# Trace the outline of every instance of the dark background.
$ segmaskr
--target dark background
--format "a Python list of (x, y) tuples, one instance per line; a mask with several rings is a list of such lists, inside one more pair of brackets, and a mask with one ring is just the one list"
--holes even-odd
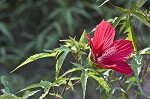
[[(73, 0), (75, 1), (69, 0), (0, 0), (0, 76), (4, 75), (8, 77), (10, 82), (9, 86), (12, 92), (15, 92), (21, 89), (30, 84), (40, 82), (40, 80), (46, 80), (53, 81), (55, 74), (55, 58), (47, 58), (38, 60), (27, 65), (10, 74), (10, 72), (31, 55), (42, 52), (44, 52), (44, 49), (50, 50), (56, 48), (63, 43), (58, 40), (67, 39), (71, 36), (72, 37), (76, 36), (77, 41), (85, 28), (89, 32), (103, 19), (107, 20), (112, 19), (122, 14), (117, 11), (112, 7), (110, 3), (120, 7), (128, 8), (139, 0), (112, 0), (101, 7), (97, 7), (104, 1), (102, 0), (97, 1), (95, 0)], [(149, 28), (146, 26), (140, 23), (135, 19), (134, 22), (135, 31), (141, 33), (145, 44), (141, 46), (144, 48), (150, 46), (149, 39)], [(87, 95), (90, 99), (99, 95), (98, 90), (96, 92), (96, 83), (89, 79), (90, 86), (87, 91)], [(81, 99), (81, 88), (66, 93), (66, 97), (69, 95), (76, 97), (74, 99)], [(64, 71), (71, 67), (67, 60), (63, 66)], [(147, 9), (149, 12), (150, 1), (148, 0), (142, 9)], [(123, 36), (119, 32), (119, 25), (116, 30), (117, 39)], [(66, 60), (69, 59), (74, 60), (70, 54)], [(140, 38), (139, 34), (135, 35)], [(139, 43), (142, 41), (139, 38)], [(0, 87), (3, 88), (2, 84)]]

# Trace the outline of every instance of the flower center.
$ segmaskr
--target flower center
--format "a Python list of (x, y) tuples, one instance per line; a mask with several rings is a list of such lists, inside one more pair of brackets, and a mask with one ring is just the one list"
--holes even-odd
[(113, 46), (107, 50), (105, 51), (107, 52), (102, 53), (102, 54), (98, 59), (99, 63), (100, 62), (111, 56), (116, 52), (116, 48), (115, 45)]

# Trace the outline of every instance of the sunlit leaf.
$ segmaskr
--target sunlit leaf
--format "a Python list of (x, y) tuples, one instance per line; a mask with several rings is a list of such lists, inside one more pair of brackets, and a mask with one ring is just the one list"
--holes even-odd
[(136, 12), (132, 12), (133, 16), (134, 16), (141, 22), (150, 27), (150, 23), (147, 21), (146, 16), (143, 15), (143, 14)]
[(6, 96), (0, 96), (0, 99), (25, 99), (27, 98), (18, 97)]
[(115, 29), (117, 25), (118, 25), (122, 18), (126, 16), (126, 12), (125, 14), (123, 14), (116, 19), (113, 24), (113, 26)]
[(97, 81), (108, 93), (110, 91), (110, 87), (108, 85), (106, 81), (105, 83), (105, 80), (101, 77), (96, 76), (95, 73), (88, 73), (88, 75)]
[(82, 89), (83, 94), (83, 98), (81, 99), (85, 99), (86, 88), (88, 76), (88, 73), (86, 69), (85, 68), (82, 72), (81, 77)]
[(25, 61), (12, 71), (11, 72), (11, 73), (15, 71), (21, 67), (25, 65), (38, 59), (49, 57), (53, 57), (57, 54), (55, 53), (38, 53), (40, 54), (36, 54), (31, 56), (27, 59)]
[(126, 27), (126, 31), (124, 32), (128, 32), (127, 36), (128, 35), (126, 39), (127, 40), (131, 40), (134, 47), (134, 51), (137, 53), (138, 52), (137, 48), (137, 44), (135, 43), (137, 43), (134, 31), (133, 26), (131, 20), (130, 16), (131, 18), (130, 14), (131, 13), (129, 13), (126, 20), (127, 24)]
[(63, 74), (63, 75), (58, 78), (61, 78), (65, 76), (70, 73), (80, 70), (82, 69), (80, 68), (73, 68), (68, 70)]
[(64, 61), (64, 60), (69, 52), (69, 50), (67, 48), (58, 59), (56, 63), (56, 80), (58, 78), (59, 72), (61, 68)]
[(98, 6), (101, 7), (106, 3), (110, 1), (111, 0), (106, 0), (100, 5)]
[(85, 43), (87, 39), (86, 38), (86, 31), (84, 30), (80, 38), (79, 43)]
[(60, 98), (62, 98), (60, 94), (56, 93), (49, 93), (50, 95)]
[(128, 11), (129, 10), (118, 6), (113, 6), (115, 9), (123, 13), (127, 13)]
[(35, 91), (27, 91), (23, 94), (23, 98), (25, 98), (25, 99), (30, 97), (31, 96), (32, 96), (41, 90), (37, 90)]
[(150, 54), (150, 47), (148, 47), (144, 49), (139, 52), (139, 54)]
[(140, 55), (133, 57), (132, 64), (131, 65), (132, 69), (134, 72), (134, 73), (136, 80), (138, 86), (141, 92), (143, 92), (140, 84), (140, 80), (139, 75), (141, 71), (142, 61), (142, 56)]
[(132, 12), (139, 8), (143, 5), (144, 5), (147, 0), (142, 0), (135, 5), (130, 8), (131, 13)]

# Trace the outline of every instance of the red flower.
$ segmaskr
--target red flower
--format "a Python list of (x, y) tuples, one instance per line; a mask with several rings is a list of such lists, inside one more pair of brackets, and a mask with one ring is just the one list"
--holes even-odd
[(130, 75), (132, 74), (132, 70), (129, 65), (124, 61), (128, 59), (133, 51), (133, 46), (131, 41), (127, 40), (119, 40), (113, 41), (114, 39), (115, 31), (111, 24), (105, 21), (106, 20), (101, 20), (103, 21), (98, 25), (94, 34), (94, 36), (92, 40), (88, 34), (86, 36), (89, 42), (91, 50), (91, 57), (90, 55), (91, 61), (92, 61), (97, 64), (98, 67), (100, 67), (114, 70), (118, 72)]

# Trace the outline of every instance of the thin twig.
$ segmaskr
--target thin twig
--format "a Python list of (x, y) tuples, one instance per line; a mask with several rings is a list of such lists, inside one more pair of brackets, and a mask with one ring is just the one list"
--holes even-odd
[(66, 92), (68, 90), (73, 86), (81, 82), (79, 79), (78, 82), (77, 80), (74, 84), (73, 82), (73, 85), (67, 88), (66, 87)]
[(72, 75), (72, 73), (71, 73), (68, 78), (68, 80), (66, 80), (66, 83), (62, 91), (61, 96), (63, 96), (63, 95), (66, 91), (66, 89), (68, 85), (70, 79)]

